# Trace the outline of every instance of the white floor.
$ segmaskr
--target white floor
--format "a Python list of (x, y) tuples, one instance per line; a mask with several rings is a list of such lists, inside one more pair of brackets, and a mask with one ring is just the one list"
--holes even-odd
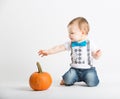
[(106, 81), (102, 82), (96, 87), (86, 87), (85, 85), (77, 83), (73, 86), (69, 87), (64, 86), (60, 86), (58, 81), (54, 82), (53, 82), (52, 86), (47, 90), (43, 91), (34, 91), (30, 88), (28, 83), (24, 82), (20, 83), (14, 82), (9, 83), (7, 82), (0, 84), (0, 99), (62, 99), (66, 98), (73, 99), (120, 99), (120, 86), (119, 82), (112, 82)]

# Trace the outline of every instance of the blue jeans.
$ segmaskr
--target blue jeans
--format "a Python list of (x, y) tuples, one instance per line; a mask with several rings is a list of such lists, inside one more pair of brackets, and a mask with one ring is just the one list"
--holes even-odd
[(87, 85), (87, 86), (91, 87), (96, 86), (98, 85), (99, 81), (95, 67), (91, 67), (90, 69), (77, 69), (72, 67), (63, 75), (63, 79), (66, 86), (68, 86), (72, 85), (76, 82), (81, 82), (82, 81), (86, 83)]

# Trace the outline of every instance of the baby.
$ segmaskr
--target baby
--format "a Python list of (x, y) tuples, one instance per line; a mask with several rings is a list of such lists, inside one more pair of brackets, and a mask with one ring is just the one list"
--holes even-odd
[(69, 86), (73, 85), (76, 82), (85, 82), (87, 86), (91, 87), (96, 86), (99, 84), (99, 79), (97, 73), (97, 72), (94, 65), (93, 64), (93, 59), (98, 59), (101, 55), (101, 51), (100, 49), (96, 49), (92, 44), (89, 39), (87, 39), (88, 34), (89, 30), (89, 24), (87, 20), (83, 17), (77, 17), (70, 22), (67, 27), (68, 29), (70, 41), (65, 43), (66, 44), (59, 45), (47, 50), (39, 50), (38, 54), (42, 56), (42, 57), (45, 56), (52, 54), (53, 54), (64, 51), (66, 50), (71, 51), (71, 62), (70, 66), (71, 66), (69, 70), (62, 76), (63, 79), (61, 80), (60, 85), (64, 85)]

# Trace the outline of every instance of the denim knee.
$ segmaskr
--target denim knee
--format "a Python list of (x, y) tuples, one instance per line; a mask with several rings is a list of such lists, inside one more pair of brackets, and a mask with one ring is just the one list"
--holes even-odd
[(68, 86), (72, 85), (77, 81), (78, 77), (75, 69), (71, 68), (70, 68), (68, 72), (67, 72), (63, 75), (63, 79), (66, 86)]
[(86, 84), (90, 87), (93, 87), (98, 85), (99, 84), (99, 80), (97, 74), (95, 70), (90, 70), (92, 71), (87, 72), (84, 77), (84, 80)]

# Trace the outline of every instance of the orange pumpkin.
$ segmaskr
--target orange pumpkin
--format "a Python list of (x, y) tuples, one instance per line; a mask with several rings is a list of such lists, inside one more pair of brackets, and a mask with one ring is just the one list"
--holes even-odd
[(40, 91), (48, 89), (51, 85), (52, 83), (52, 79), (50, 74), (46, 72), (43, 72), (41, 67), (38, 61), (36, 64), (38, 68), (38, 72), (34, 72), (30, 77), (29, 80), (29, 84), (32, 89), (36, 91)]

